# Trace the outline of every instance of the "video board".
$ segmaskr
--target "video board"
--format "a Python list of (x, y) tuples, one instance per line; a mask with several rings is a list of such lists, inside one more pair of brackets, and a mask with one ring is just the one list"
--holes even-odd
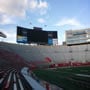
[(47, 44), (52, 45), (53, 43), (52, 39), (53, 41), (53, 37), (55, 40), (57, 37), (57, 31), (44, 31), (40, 29), (41, 30), (31, 29), (26, 28), (18, 26), (17, 27), (17, 42), (20, 43), (32, 43), (43, 44)]
[(52, 38), (56, 39), (57, 37), (57, 31), (47, 31), (48, 33), (48, 38)]
[(46, 31), (40, 31), (42, 30), (38, 31), (40, 30), (36, 31), (38, 30), (29, 29), (21, 27), (18, 26), (17, 29), (17, 42), (20, 43), (36, 43), (40, 44), (38, 43), (43, 44), (47, 44), (48, 42), (48, 35)]

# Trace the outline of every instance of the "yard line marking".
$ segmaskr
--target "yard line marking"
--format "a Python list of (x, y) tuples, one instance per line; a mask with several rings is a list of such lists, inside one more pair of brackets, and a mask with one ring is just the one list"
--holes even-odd
[(80, 74), (76, 74), (74, 75), (85, 77), (90, 77), (90, 75)]
[(12, 72), (10, 72), (7, 82), (4, 88), (9, 88), (11, 78), (12, 74)]
[(14, 85), (13, 90), (17, 90), (17, 86), (15, 82)]
[(20, 90), (24, 90), (23, 86), (20, 79), (18, 79), (20, 87)]
[(1, 78), (0, 80), (0, 84), (3, 82), (4, 78)]
[(14, 72), (13, 76), (14, 82), (13, 90), (17, 90), (16, 80), (16, 76)]
[(13, 76), (14, 80), (14, 83), (16, 83), (16, 79), (15, 72)]

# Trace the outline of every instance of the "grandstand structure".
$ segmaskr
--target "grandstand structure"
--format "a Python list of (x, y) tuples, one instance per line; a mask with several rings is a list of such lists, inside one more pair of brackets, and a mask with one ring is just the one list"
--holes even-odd
[(12, 44), (8, 43), (0, 42), (0, 48), (5, 49), (7, 50), (15, 53), (22, 57), (23, 59), (29, 63), (31, 63), (36, 66), (48, 65), (65, 66), (65, 65), (68, 66), (72, 66), (77, 65), (75, 66), (79, 65), (90, 64), (90, 44), (83, 45), (69, 46), (61, 46), (63, 45), (57, 46), (45, 46), (41, 45), (37, 46), (26, 45)]
[[(41, 45), (35, 46), (27, 45), (13, 44), (4, 42), (0, 42), (0, 89), (5, 90), (20, 90), (20, 88), (24, 88), (21, 90), (25, 90), (28, 89), (33, 90), (34, 87), (35, 88), (33, 84), (37, 84), (37, 87), (42, 88), (44, 88), (40, 90), (43, 90), (50, 90), (47, 85), (50, 85), (46, 83), (45, 83), (44, 87), (43, 87), (37, 83), (36, 82), (36, 81), (32, 79), (30, 74), (28, 71), (28, 70), (21, 72), (23, 67), (28, 67), (29, 70), (35, 70), (39, 68), (45, 69), (48, 68), (54, 68), (69, 67), (73, 67), (90, 66), (90, 44), (83, 45), (69, 46), (61, 46), (63, 45), (57, 46), (45, 46)], [(88, 83), (85, 82), (85, 87), (90, 88)], [(62, 85), (60, 89), (58, 90), (63, 90), (64, 86), (61, 84)], [(81, 87), (83, 83), (80, 80), (81, 85)], [(79, 81), (73, 80), (76, 83)], [(34, 89), (34, 90), (38, 90), (40, 89)], [(35, 82), (32, 84), (31, 82)], [(68, 78), (68, 75), (67, 77), (64, 78)], [(30, 75), (30, 77), (28, 76), (29, 75)], [(67, 79), (70, 80), (72, 79)], [(54, 90), (56, 89), (51, 89)], [(71, 76), (70, 78), (72, 78)], [(70, 82), (72, 82), (71, 80)]]
[[(62, 45), (55, 46), (51, 45), (33, 45), (35, 46), (28, 44), (15, 44), (3, 42), (0, 42), (0, 90), (77, 90), (89, 90), (90, 88), (90, 70), (87, 68), (90, 68), (90, 45), (89, 43), (81, 45), (74, 45), (70, 46)], [(7, 36), (2, 33), (0, 33), (0, 36), (6, 38), (6, 37)], [(77, 67), (84, 67), (81, 69), (82, 68), (77, 69)], [(68, 87), (68, 85), (70, 86), (72, 87)], [(53, 78), (56, 77), (58, 78)], [(43, 81), (44, 79), (44, 83)], [(41, 84), (43, 83), (43, 85)], [(42, 80), (42, 83), (41, 82)]]
[[(1, 42), (0, 45), (0, 90), (45, 90), (45, 88), (43, 87), (32, 78), (29, 71), (31, 64), (28, 65), (28, 64), (22, 57), (15, 53), (16, 52), (11, 51), (9, 47), (8, 48), (5, 46), (1, 46)], [(34, 84), (36, 85), (34, 88)]]
[(77, 45), (86, 44), (90, 44), (90, 28), (86, 28), (86, 29), (72, 30), (67, 30), (65, 34), (66, 38), (66, 45)]

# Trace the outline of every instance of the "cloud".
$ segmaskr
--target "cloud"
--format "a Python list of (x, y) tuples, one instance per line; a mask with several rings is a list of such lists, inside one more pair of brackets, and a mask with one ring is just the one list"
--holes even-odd
[(30, 2), (28, 2), (28, 6), (32, 12), (38, 11), (41, 15), (46, 14), (48, 7), (48, 3), (46, 1), (38, 0), (30, 0)]
[(0, 13), (7, 14), (13, 16), (11, 15), (16, 16), (24, 16), (25, 14), (25, 10), (27, 2), (27, 0), (22, 0), (24, 1), (20, 0), (6, 0), (8, 1), (4, 0), (0, 0)]
[(27, 10), (35, 12), (33, 11), (37, 12), (36, 11), (40, 13), (41, 14), (45, 14), (47, 12), (48, 4), (46, 1), (40, 0), (6, 0), (8, 1), (4, 0), (0, 0), (0, 13), (7, 14), (13, 16), (11, 15), (16, 16), (21, 16), (19, 17), (27, 15), (26, 14), (26, 12)]
[(16, 19), (17, 17), (21, 18), (19, 17), (24, 17), (26, 14), (26, 10), (27, 0), (23, 0), (23, 3), (22, 0), (6, 0), (8, 1), (4, 0), (0, 0), (0, 25), (11, 24), (15, 24), (17, 20)]
[(2, 38), (2, 41), (13, 43), (16, 43), (16, 30), (8, 30), (2, 29), (4, 30), (0, 29), (0, 31), (4, 33), (7, 37), (8, 38)]
[(79, 22), (81, 21), (76, 20), (78, 19), (72, 18), (64, 18), (62, 19), (58, 22), (57, 21), (56, 26), (66, 26), (64, 25), (72, 26), (78, 28), (83, 28), (85, 26)]
[(4, 14), (3, 16), (1, 13), (0, 18), (0, 25), (10, 24), (14, 24), (15, 23), (12, 17), (8, 17), (10, 16)]
[(45, 20), (43, 18), (39, 18), (38, 21), (40, 23), (45, 23)]
[(38, 0), (6, 0), (8, 1), (4, 0), (0, 0), (0, 23), (1, 25), (13, 23), (17, 20), (15, 18), (21, 17), (22, 18), (26, 16), (26, 11), (30, 12), (30, 13), (34, 12), (34, 14), (38, 14), (42, 15), (46, 14), (48, 7), (48, 3), (46, 1)]
[(38, 2), (35, 0), (30, 0), (30, 2), (28, 4), (30, 9), (33, 10), (37, 8)]

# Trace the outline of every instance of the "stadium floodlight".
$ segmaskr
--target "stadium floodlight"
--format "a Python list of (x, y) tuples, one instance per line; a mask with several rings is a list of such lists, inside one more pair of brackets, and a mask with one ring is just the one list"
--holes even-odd
[(4, 33), (0, 32), (0, 37), (6, 38), (7, 37)]

